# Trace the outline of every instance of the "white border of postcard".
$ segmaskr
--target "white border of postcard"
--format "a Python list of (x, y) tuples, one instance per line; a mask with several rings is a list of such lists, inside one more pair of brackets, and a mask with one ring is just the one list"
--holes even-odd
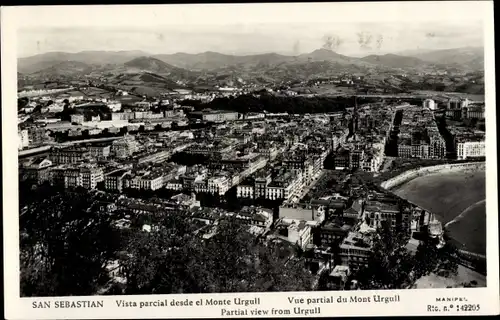
[[(493, 2), (482, 1), (472, 2), (461, 1), (457, 2), (434, 2), (346, 3), (203, 5), (141, 6), (115, 6), (3, 7), (1, 12), (2, 34), (2, 89), (3, 187), (5, 315), (9, 319), (45, 319), (64, 318), (71, 319), (110, 318), (204, 318), (224, 317), (222, 309), (240, 309), (248, 311), (238, 317), (251, 317), (356, 316), (438, 315), (490, 315), (499, 313), (498, 236), (496, 145), (495, 103)], [(16, 30), (21, 26), (42, 22), (55, 25), (86, 26), (149, 23), (160, 20), (172, 24), (194, 23), (203, 24), (217, 23), (218, 14), (241, 23), (247, 21), (267, 23), (343, 21), (368, 21), (373, 22), (400, 21), (403, 29), (406, 21), (420, 17), (423, 24), (444, 19), (460, 19), (464, 17), (476, 16), (484, 22), (485, 55), (487, 172), (487, 264), (488, 276), (486, 288), (441, 289), (288, 293), (261, 293), (168, 295), (71, 297), (51, 298), (20, 298), (19, 281), (17, 151), (16, 120)], [(352, 297), (374, 297), (372, 296), (397, 297), (398, 302), (384, 303), (351, 303)], [(240, 308), (233, 303), (236, 298), (250, 299), (260, 297), (260, 305)], [(473, 312), (457, 310), (457, 305), (480, 305), (480, 310)], [(217, 305), (206, 305), (210, 299), (231, 301), (231, 306)], [(92, 301), (93, 307), (79, 307), (71, 301)], [(117, 307), (120, 300), (137, 303), (137, 307)], [(33, 308), (33, 303), (50, 302), (51, 308)], [(321, 308), (319, 315), (306, 311), (317, 307)], [(174, 300), (182, 304), (187, 303), (191, 306), (170, 306)], [(429, 312), (429, 306), (436, 306), (441, 312)], [(303, 299), (302, 303), (297, 301), (290, 303), (288, 298)], [(166, 307), (156, 306), (162, 303), (167, 303)]]

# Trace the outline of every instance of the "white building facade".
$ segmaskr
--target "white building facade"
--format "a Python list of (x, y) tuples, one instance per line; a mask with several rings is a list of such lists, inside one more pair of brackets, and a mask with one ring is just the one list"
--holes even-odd
[(436, 108), (436, 104), (434, 100), (430, 99), (425, 99), (423, 103), (423, 107), (431, 110), (435, 110)]
[(457, 159), (460, 160), (465, 160), (470, 158), (485, 157), (486, 148), (485, 147), (485, 142), (483, 141), (479, 141), (475, 142), (471, 141), (467, 141), (465, 142), (461, 142), (457, 143)]
[(29, 141), (28, 130), (22, 130), (18, 131), (18, 150), (22, 150), (27, 147), (29, 146)]

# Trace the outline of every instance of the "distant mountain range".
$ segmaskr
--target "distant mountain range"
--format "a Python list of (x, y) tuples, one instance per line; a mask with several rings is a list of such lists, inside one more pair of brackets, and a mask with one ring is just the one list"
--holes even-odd
[(56, 52), (51, 52), (18, 59), (18, 70), (20, 73), (27, 74), (33, 73), (53, 66), (59, 63), (69, 61), (79, 62), (91, 65), (122, 64), (134, 58), (148, 55), (147, 53), (140, 51), (84, 51), (76, 53)]
[(463, 47), (465, 48), (450, 49), (438, 50), (426, 52), (418, 53), (413, 56), (416, 58), (434, 63), (466, 67), (473, 69), (484, 70), (484, 49), (476, 47)]
[(66, 61), (59, 61), (51, 61), (47, 63), (52, 66), (37, 71), (31, 74), (40, 77), (60, 77), (71, 76), (77, 73), (90, 73), (94, 69), (93, 65), (88, 64), (83, 62), (70, 60)]
[(373, 83), (382, 81), (391, 86), (401, 87), (401, 80), (383, 76), (387, 70), (390, 74), (395, 70), (439, 70), (484, 71), (484, 54), (482, 48), (459, 48), (454, 49), (412, 52), (407, 55), (395, 54), (371, 55), (359, 58), (343, 55), (327, 49), (319, 49), (310, 53), (293, 56), (271, 53), (239, 56), (210, 52), (195, 54), (180, 53), (152, 55), (142, 51), (85, 51), (77, 53), (53, 52), (18, 59), (18, 77), (22, 83), (34, 81), (85, 79), (89, 77), (93, 79), (106, 79), (107, 83), (145, 91), (145, 87), (158, 89), (165, 88), (170, 89), (182, 87), (186, 84), (209, 85), (217, 84), (224, 85), (234, 85), (235, 81), (250, 81), (254, 83), (266, 84), (284, 81), (299, 81), (325, 77), (346, 73), (364, 75), (369, 78), (379, 74), (383, 77)]
[(400, 68), (417, 67), (423, 65), (428, 64), (428, 62), (418, 58), (393, 54), (387, 54), (383, 55), (371, 55), (361, 58), (361, 60), (372, 64), (377, 64), (393, 68)]

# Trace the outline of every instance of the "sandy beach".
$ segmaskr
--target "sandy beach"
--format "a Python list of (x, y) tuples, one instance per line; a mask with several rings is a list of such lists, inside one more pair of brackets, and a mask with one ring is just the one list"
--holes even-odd
[(455, 171), (457, 172), (435, 173), (416, 178), (392, 190), (395, 194), (412, 202), (436, 214), (437, 218), (445, 225), (448, 224), (446, 228), (452, 238), (462, 244), (466, 250), (484, 254), (486, 250), (486, 225), (485, 188), (485, 171), (469, 172), (465, 172)]

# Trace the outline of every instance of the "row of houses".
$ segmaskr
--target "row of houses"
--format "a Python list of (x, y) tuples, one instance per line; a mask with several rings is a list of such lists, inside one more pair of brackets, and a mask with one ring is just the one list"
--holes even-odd
[(39, 158), (39, 159), (20, 168), (20, 180), (24, 181), (28, 181), (35, 184), (41, 184), (46, 182), (66, 188), (71, 188), (82, 187), (86, 189), (95, 189), (100, 182), (104, 181), (104, 168), (91, 164), (84, 164), (72, 165), (68, 164), (58, 165), (54, 165), (52, 161), (46, 158)]

